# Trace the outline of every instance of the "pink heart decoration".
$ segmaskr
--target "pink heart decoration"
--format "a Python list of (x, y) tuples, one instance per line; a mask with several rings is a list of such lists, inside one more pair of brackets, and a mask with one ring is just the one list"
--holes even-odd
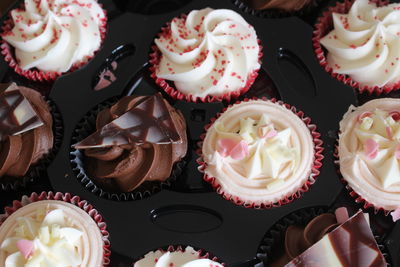
[(388, 114), (394, 119), (392, 120), (399, 121), (400, 119), (400, 112), (398, 111), (393, 111)]
[(237, 160), (241, 160), (246, 157), (249, 153), (248, 147), (247, 143), (243, 140), (242, 140), (232, 149), (230, 155), (233, 159)]
[(236, 160), (240, 160), (246, 157), (249, 153), (248, 147), (247, 143), (243, 140), (242, 139), (239, 143), (235, 140), (228, 138), (226, 138), (218, 140), (218, 146), (217, 150), (220, 154), (222, 157), (226, 157), (230, 156), (234, 159)]
[(390, 126), (386, 126), (386, 132), (389, 139), (392, 139), (393, 138), (393, 134), (392, 129)]
[(258, 128), (258, 134), (260, 138), (266, 138), (266, 139), (275, 137), (277, 135), (277, 131), (274, 129), (267, 131), (264, 135), (264, 129), (265, 129), (270, 125), (263, 125)]
[(24, 257), (26, 259), (28, 259), (33, 253), (34, 248), (34, 244), (32, 241), (24, 239), (23, 239), (16, 241), (16, 245), (18, 249)]
[(360, 122), (362, 122), (362, 119), (366, 117), (370, 117), (373, 113), (371, 112), (367, 112), (367, 111), (362, 113), (358, 116), (357, 120)]
[(400, 219), (400, 208), (398, 208), (392, 212), (391, 213), (392, 218), (394, 222), (395, 222)]
[(395, 155), (396, 159), (400, 159), (400, 146), (399, 144), (396, 148), (394, 155)]
[(377, 156), (379, 148), (379, 144), (374, 140), (370, 138), (368, 139), (367, 139), (364, 145), (364, 152), (368, 159), (372, 160), (373, 159)]

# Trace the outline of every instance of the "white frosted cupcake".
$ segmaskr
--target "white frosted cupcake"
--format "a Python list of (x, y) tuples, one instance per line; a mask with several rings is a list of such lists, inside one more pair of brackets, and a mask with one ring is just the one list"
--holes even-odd
[(216, 258), (210, 259), (208, 258), (208, 254), (202, 255), (201, 251), (196, 251), (193, 247), (188, 246), (184, 249), (178, 247), (178, 250), (171, 247), (166, 251), (160, 249), (155, 251), (150, 252), (147, 254), (140, 260), (134, 263), (134, 267), (172, 267), (170, 266), (177, 267), (223, 267), (223, 265), (216, 261)]
[(238, 96), (247, 91), (257, 76), (260, 65), (261, 49), (254, 28), (243, 19), (239, 14), (232, 10), (206, 8), (201, 10), (193, 10), (188, 15), (173, 19), (155, 40), (150, 62), (152, 66), (152, 76), (155, 80), (168, 94), (177, 99), (184, 99), (191, 101), (211, 102)]
[(285, 204), (300, 196), (301, 192), (307, 191), (310, 184), (314, 183), (314, 178), (319, 172), (315, 170), (320, 166), (321, 152), (321, 142), (318, 138), (319, 134), (315, 133), (315, 125), (309, 125), (309, 119), (301, 116), (294, 108), (290, 109), (281, 104), (263, 100), (249, 100), (231, 106), (219, 116), (207, 130), (202, 146), (202, 158), (201, 169), (205, 174), (205, 179), (212, 183), (213, 187), (226, 198), (231, 200), (238, 204), (254, 207), (267, 207)]
[(372, 205), (377, 209), (383, 209), (387, 211), (394, 210), (400, 208), (400, 99), (385, 98), (370, 101), (359, 107), (350, 107), (348, 112), (344, 116), (340, 123), (340, 129), (338, 151), (340, 171), (344, 179), (355, 192), (366, 202), (366, 206)]
[[(30, 199), (26, 199), (9, 209), (0, 227), (0, 266), (50, 266), (54, 267), (63, 266), (104, 266), (109, 264), (108, 239), (108, 233), (104, 230), (105, 226), (97, 212), (76, 198), (70, 198), (69, 195), (63, 196), (59, 194), (51, 194), (47, 195), (43, 193), (39, 196), (33, 194)], [(70, 203), (77, 203), (89, 211), (87, 211)], [(92, 216), (97, 216), (96, 221)], [(12, 210), (12, 214), (8, 213)]]

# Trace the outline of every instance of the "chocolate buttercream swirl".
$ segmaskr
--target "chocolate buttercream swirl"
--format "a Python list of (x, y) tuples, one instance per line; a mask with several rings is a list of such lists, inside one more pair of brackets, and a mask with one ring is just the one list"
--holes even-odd
[(293, 12), (301, 10), (303, 8), (308, 5), (313, 1), (311, 0), (260, 0), (244, 0), (244, 2), (252, 8), (258, 10), (273, 9), (277, 9), (282, 10), (288, 12)]
[[(116, 145), (99, 148), (91, 148), (85, 149), (85, 164), (87, 172), (91, 178), (108, 190), (115, 191), (129, 192), (137, 188), (145, 181), (165, 181), (170, 177), (174, 164), (179, 161), (186, 155), (187, 149), (186, 124), (182, 114), (169, 105), (168, 101), (163, 100), (182, 142), (176, 143), (159, 144), (147, 142), (143, 144), (136, 144)], [(123, 98), (111, 107), (100, 112), (97, 117), (96, 124), (97, 131), (104, 126), (138, 105), (143, 102), (146, 96), (128, 96)]]
[(37, 114), (43, 122), (43, 125), (21, 134), (6, 136), (0, 143), (0, 177), (3, 181), (7, 177), (20, 177), (25, 175), (31, 166), (38, 162), (53, 146), (53, 137), (52, 126), (53, 122), (49, 107), (41, 94), (31, 89), (24, 87), (19, 87), (18, 90), (30, 103)]
[(286, 229), (285, 236), (285, 241), (284, 246), (285, 250), (283, 255), (276, 260), (270, 265), (273, 267), (284, 266), (320, 240), (324, 235), (330, 232), (335, 229), (338, 225), (335, 215), (330, 213), (324, 213), (312, 219), (306, 226), (291, 225)]

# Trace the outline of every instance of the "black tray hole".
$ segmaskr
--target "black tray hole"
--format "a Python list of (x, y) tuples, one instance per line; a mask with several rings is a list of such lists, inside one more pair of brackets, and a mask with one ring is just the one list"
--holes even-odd
[(266, 97), (269, 99), (273, 98), (280, 99), (280, 96), (276, 86), (270, 77), (267, 73), (262, 67), (258, 72), (258, 76), (248, 92), (241, 97), (241, 99), (246, 98), (251, 98), (255, 97), (259, 98), (262, 97)]
[(281, 73), (286, 79), (293, 90), (294, 89), (300, 95), (311, 97), (315, 97), (317, 95), (316, 86), (315, 82), (309, 69), (299, 57), (295, 54), (289, 50), (284, 48), (280, 48), (278, 52), (278, 62)]
[(222, 225), (223, 220), (221, 216), (216, 211), (206, 208), (200, 206), (190, 205), (171, 205), (173, 206), (168, 206), (157, 209), (151, 211), (151, 219), (153, 223), (163, 229), (174, 232), (183, 233), (201, 233), (208, 232), (214, 230), (218, 228)]
[(163, 14), (171, 12), (180, 8), (186, 5), (192, 1), (190, 0), (137, 0), (133, 1), (119, 0), (114, 0), (114, 2), (120, 10), (127, 10), (135, 13), (139, 13), (144, 15), (148, 15)]
[(197, 122), (204, 122), (205, 120), (206, 115), (206, 111), (201, 109), (193, 109), (191, 112), (191, 120)]
[(113, 50), (109, 56), (108, 56), (100, 67), (97, 71), (95, 76), (92, 82), (92, 86), (93, 90), (98, 91), (108, 87), (117, 80), (123, 70), (127, 70), (125, 65), (128, 60), (125, 59), (130, 58), (134, 55), (136, 49), (133, 44), (125, 44), (119, 46)]

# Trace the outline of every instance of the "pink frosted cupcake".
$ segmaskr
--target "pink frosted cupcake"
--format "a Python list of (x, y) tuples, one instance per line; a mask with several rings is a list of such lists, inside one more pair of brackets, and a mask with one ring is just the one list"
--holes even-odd
[(237, 13), (231, 10), (206, 8), (201, 10), (193, 10), (187, 15), (172, 20), (162, 31), (156, 39), (150, 59), (152, 75), (158, 85), (175, 99), (183, 99), (193, 102), (208, 102), (219, 101), (224, 99), (229, 100), (242, 94), (248, 90), (257, 76), (260, 67), (261, 49), (254, 28), (249, 24)]
[(386, 212), (400, 208), (400, 167), (399, 163), (400, 157), (400, 99), (386, 98), (371, 100), (360, 107), (355, 107), (351, 106), (348, 112), (344, 116), (340, 123), (340, 129), (338, 151), (340, 171), (344, 179), (348, 184), (351, 190), (351, 194), (357, 197), (357, 201), (365, 204), (365, 207), (373, 206), (375, 210), (384, 209)]
[(315, 130), (315, 125), (310, 124), (310, 119), (288, 105), (262, 100), (248, 100), (250, 101), (239, 102), (225, 110), (208, 128), (202, 144), (202, 157), (199, 161), (201, 165), (200, 170), (205, 173), (205, 179), (211, 183), (215, 189), (227, 199), (231, 200), (238, 204), (250, 207), (264, 208), (274, 206), (279, 206), (290, 202), (294, 199), (300, 197), (301, 193), (307, 191), (319, 173), (318, 169), (321, 165), (322, 153), (320, 136)]
[(76, 197), (72, 197), (68, 194), (54, 193), (37, 195), (33, 193), (29, 198), (23, 198), (21, 202), (14, 201), (13, 207), (6, 208), (6, 213), (2, 218), (0, 229), (0, 266), (86, 266), (106, 266), (109, 262), (109, 250), (108, 233), (105, 229), (105, 225), (100, 215), (90, 205)]
[(96, 0), (68, 0), (60, 2), (47, 0), (38, 1), (26, 0), (21, 9), (15, 9), (10, 12), (10, 19), (5, 22), (3, 26), (1, 52), (10, 66), (19, 74), (31, 80), (50, 81), (54, 80), (63, 73), (76, 69), (86, 63), (100, 47), (105, 34), (106, 20), (105, 12)]

